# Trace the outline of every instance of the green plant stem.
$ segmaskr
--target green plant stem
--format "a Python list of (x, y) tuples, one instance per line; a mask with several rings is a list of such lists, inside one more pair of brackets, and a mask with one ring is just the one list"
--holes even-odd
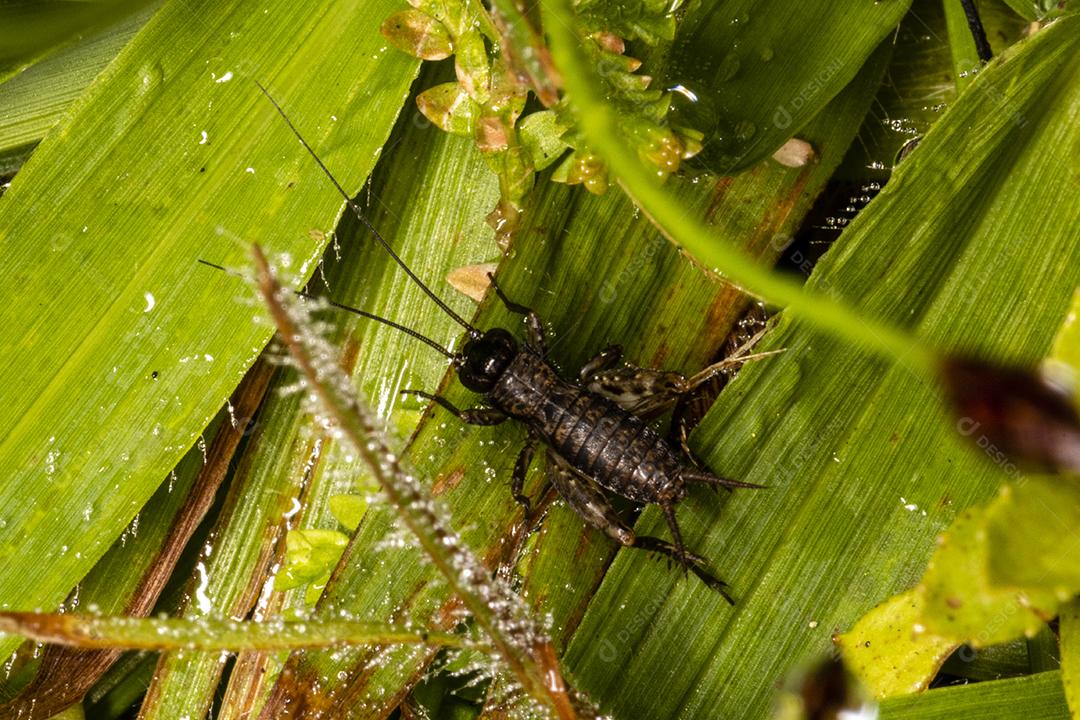
[(627, 145), (619, 133), (615, 115), (596, 90), (600, 85), (581, 46), (568, 0), (544, 0), (545, 26), (550, 37), (552, 52), (580, 127), (592, 148), (603, 158), (626, 192), (668, 238), (688, 251), (702, 264), (717, 271), (749, 293), (781, 306), (822, 331), (833, 334), (869, 351), (889, 356), (914, 371), (933, 375), (937, 364), (935, 353), (910, 334), (862, 315), (843, 304), (804, 290), (800, 284), (760, 266), (738, 248), (717, 240), (701, 222), (683, 212), (657, 180), (626, 149)]
[(190, 650), (207, 651), (282, 651), (352, 645), (417, 644), (443, 647), (475, 647), (467, 636), (441, 632), (432, 632), (381, 623), (341, 621), (278, 621), (266, 622), (170, 618), (144, 618), (66, 614), (13, 613), (0, 613), (0, 632), (25, 636), (40, 642), (56, 643), (90, 649)]

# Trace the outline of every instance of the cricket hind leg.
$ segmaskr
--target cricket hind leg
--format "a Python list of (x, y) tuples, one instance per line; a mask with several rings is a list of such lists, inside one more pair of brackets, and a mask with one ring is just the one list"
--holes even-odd
[[(684, 550), (683, 556), (686, 560), (688, 569), (696, 575), (707, 586), (720, 594), (730, 605), (734, 605), (735, 601), (727, 591), (728, 584), (717, 578), (707, 570), (705, 558), (695, 553)], [(667, 541), (649, 536), (638, 536), (633, 547), (649, 552), (666, 556), (677, 562), (684, 562), (680, 558), (677, 548)]]
[(734, 480), (718, 476), (706, 471), (683, 471), (680, 476), (684, 483), (697, 483), (706, 485), (715, 488), (720, 488), (733, 489), (737, 488), (756, 489), (763, 489), (769, 486), (760, 484)]
[(710, 573), (704, 567), (704, 559), (700, 556), (690, 552), (686, 549), (677, 520), (674, 504), (669, 503), (660, 505), (674, 540), (673, 544), (656, 538), (646, 537), (638, 538), (637, 546), (667, 555), (677, 561), (683, 567), (684, 573), (688, 570), (694, 573), (707, 585), (721, 594), (729, 604), (734, 605), (734, 600), (726, 591), (726, 584), (721, 581)]
[(730, 605), (735, 603), (726, 590), (727, 584), (708, 571), (706, 560), (699, 555), (688, 551), (683, 547), (677, 525), (674, 526), (676, 545), (655, 537), (638, 535), (623, 521), (594, 481), (578, 472), (556, 453), (550, 450), (547, 454), (547, 470), (552, 486), (574, 511), (589, 525), (603, 532), (621, 545), (663, 555), (677, 562), (686, 570), (692, 572), (710, 588), (720, 593)]
[(527, 337), (530, 344), (539, 349), (542, 355), (547, 355), (547, 348), (546, 337), (542, 322), (537, 314), (533, 309), (510, 300), (497, 283), (492, 273), (488, 273), (489, 280), (499, 299), (510, 312), (523, 315), (525, 320)]
[(635, 532), (624, 523), (598, 486), (589, 478), (581, 474), (554, 451), (548, 450), (546, 457), (548, 478), (557, 492), (567, 503), (587, 524), (601, 531), (622, 545), (633, 546), (636, 540)]

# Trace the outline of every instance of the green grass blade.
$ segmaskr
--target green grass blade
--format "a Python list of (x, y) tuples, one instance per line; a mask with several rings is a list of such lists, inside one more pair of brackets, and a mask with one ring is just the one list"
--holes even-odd
[(958, 91), (961, 92), (969, 86), (981, 68), (982, 63), (978, 56), (974, 37), (968, 24), (961, 0), (942, 0), (944, 8), (953, 73)]
[(310, 273), (342, 204), (252, 83), (260, 79), (299, 117), (308, 118), (309, 138), (354, 191), (368, 174), (400, 108), (417, 63), (384, 50), (376, 29), (394, 3), (261, 3), (239, 0), (227, 3), (167, 3), (81, 100), (67, 125), (44, 142), (0, 202), (0, 234), (5, 250), (0, 318), (5, 328), (0, 367), (13, 381), (0, 390), (6, 412), (0, 431), (0, 465), (6, 472), (0, 491), (0, 606), (9, 609), (53, 608), (112, 542), (210, 420), (269, 336), (271, 328), (252, 324), (253, 308), (236, 303), (238, 280), (196, 264), (198, 257), (233, 265), (246, 265), (245, 249), (229, 238), (262, 241), (276, 253), (288, 253), (299, 273)]
[(146, 0), (101, 0), (93, 2), (37, 2), (31, 0), (6, 3), (0, 7), (0, 82), (8, 79), (55, 52), (62, 52), (65, 47), (78, 42), (88, 34), (92, 34), (137, 12), (150, 3)]
[[(395, 625), (345, 621), (318, 623), (301, 621), (285, 622), (277, 621), (265, 622), (202, 618), (159, 618), (103, 617), (94, 615), (67, 613), (46, 614), (30, 613), (0, 613), (0, 632), (25, 635), (41, 641), (95, 649), (181, 650), (224, 652), (255, 649), (268, 650), (354, 645), (409, 644), (429, 644), (438, 646), (461, 647), (472, 644), (466, 636), (447, 633), (425, 633), (418, 629)], [(192, 705), (178, 708), (181, 712), (192, 709)]]

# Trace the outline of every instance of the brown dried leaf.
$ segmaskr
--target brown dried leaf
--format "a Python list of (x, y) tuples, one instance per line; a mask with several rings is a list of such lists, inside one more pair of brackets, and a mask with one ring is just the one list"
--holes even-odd
[(483, 263), (459, 267), (449, 273), (446, 278), (447, 282), (454, 288), (477, 302), (481, 302), (491, 283), (489, 275), (494, 273), (499, 264), (496, 263)]

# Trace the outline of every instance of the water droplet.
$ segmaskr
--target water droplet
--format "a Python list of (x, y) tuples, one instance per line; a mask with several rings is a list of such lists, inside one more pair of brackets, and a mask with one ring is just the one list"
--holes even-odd
[(159, 61), (143, 66), (141, 76), (141, 82), (137, 87), (137, 91), (140, 96), (146, 96), (162, 85), (164, 78), (164, 70)]
[(754, 136), (757, 130), (757, 126), (752, 122), (745, 120), (738, 123), (735, 127), (735, 138), (741, 142), (746, 142)]
[(196, 565), (196, 569), (199, 575), (199, 580), (195, 592), (197, 606), (202, 613), (210, 613), (213, 609), (213, 603), (207, 591), (209, 584), (209, 580), (205, 564), (201, 562)]
[(723, 59), (717, 69), (715, 78), (716, 82), (725, 82), (729, 81), (735, 77), (739, 70), (741, 61), (735, 52), (729, 52)]

